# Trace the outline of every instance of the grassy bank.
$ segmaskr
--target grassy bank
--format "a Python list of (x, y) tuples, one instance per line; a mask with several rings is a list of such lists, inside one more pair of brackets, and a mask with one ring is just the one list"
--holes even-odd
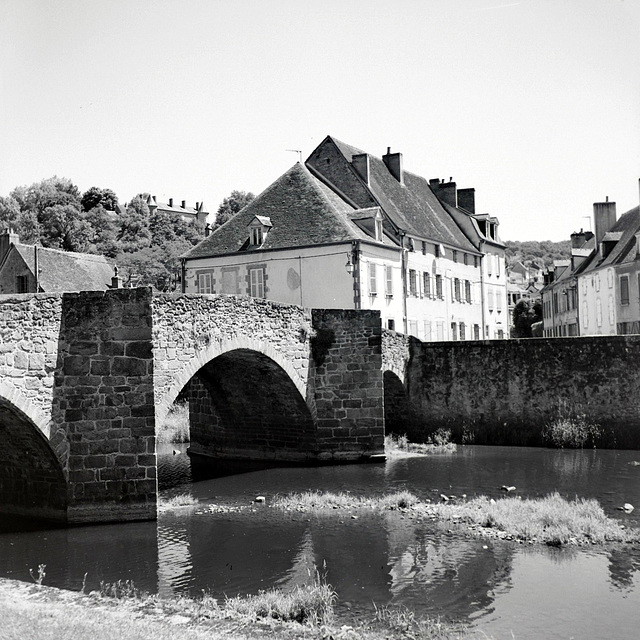
[(479, 497), (468, 501), (436, 503), (422, 502), (408, 490), (379, 497), (353, 496), (347, 493), (331, 493), (309, 492), (275, 498), (271, 505), (277, 508), (321, 514), (347, 510), (404, 510), (413, 516), (425, 517), (453, 523), (466, 532), (476, 535), (512, 539), (524, 542), (539, 543), (556, 546), (567, 544), (600, 544), (612, 542), (624, 543), (640, 541), (640, 530), (626, 528), (617, 521), (607, 516), (597, 501), (592, 499), (567, 500), (556, 493), (538, 499), (522, 499), (518, 497), (507, 497), (496, 500), (485, 497)]
[(4, 640), (51, 640), (61, 638), (68, 640), (130, 640), (201, 640), (288, 639), (381, 640), (389, 638), (412, 638), (418, 640), (470, 640), (474, 638), (487, 638), (484, 634), (471, 632), (458, 625), (434, 619), (418, 619), (405, 609), (380, 608), (370, 621), (355, 627), (339, 624), (333, 617), (334, 592), (328, 585), (314, 584), (285, 593), (274, 590), (243, 598), (234, 598), (219, 602), (208, 596), (197, 599), (182, 598), (168, 599), (139, 595), (133, 587), (119, 591), (107, 585), (106, 590), (128, 596), (116, 598), (92, 594), (88, 595), (9, 580), (0, 579), (0, 609), (2, 616), (0, 635)]

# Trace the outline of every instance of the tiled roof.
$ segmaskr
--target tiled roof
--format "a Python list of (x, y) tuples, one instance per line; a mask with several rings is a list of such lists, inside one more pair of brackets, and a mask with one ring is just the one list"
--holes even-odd
[(189, 258), (216, 256), (236, 252), (257, 250), (249, 245), (248, 224), (257, 216), (269, 217), (272, 226), (259, 250), (278, 249), (300, 246), (363, 239), (372, 240), (370, 236), (360, 229), (349, 219), (349, 215), (354, 209), (319, 180), (301, 163), (296, 164), (234, 216), (183, 256)]
[(622, 215), (602, 239), (606, 240), (615, 241), (616, 243), (604, 260), (599, 246), (596, 251), (583, 267), (582, 272), (586, 272), (610, 265), (619, 264), (632, 261), (636, 259), (635, 246), (636, 242), (635, 235), (640, 229), (640, 207), (635, 207)]
[[(381, 158), (369, 154), (369, 179), (368, 190), (373, 200), (369, 203), (358, 203), (363, 207), (378, 203), (396, 227), (411, 235), (470, 251), (476, 249), (440, 202), (431, 189), (427, 180), (408, 171), (403, 171), (404, 185), (394, 178)], [(350, 198), (358, 202), (358, 198), (362, 198), (362, 183), (354, 187), (354, 177), (358, 176), (351, 164), (353, 156), (364, 152), (332, 137), (328, 136), (305, 162), (309, 165)], [(341, 174), (333, 172), (330, 176), (322, 162), (317, 161), (317, 151), (324, 145), (332, 145), (342, 154), (344, 161)]]
[[(113, 265), (104, 256), (89, 254), (69, 252), (47, 248), (37, 247), (39, 277), (37, 282), (44, 292), (64, 292), (89, 290), (107, 290), (114, 272)], [(35, 273), (35, 265), (34, 246), (17, 243), (14, 247), (32, 272)]]

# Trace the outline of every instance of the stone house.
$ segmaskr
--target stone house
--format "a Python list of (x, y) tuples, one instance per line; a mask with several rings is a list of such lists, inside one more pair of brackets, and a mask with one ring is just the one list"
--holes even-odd
[(178, 214), (185, 222), (196, 223), (203, 225), (206, 223), (209, 213), (203, 202), (196, 202), (195, 207), (186, 206), (186, 201), (182, 200), (180, 205), (174, 202), (173, 198), (169, 198), (168, 203), (158, 202), (155, 196), (149, 195), (146, 201), (151, 214), (157, 211), (167, 213)]
[(506, 312), (506, 279), (503, 248), (497, 234), (497, 219), (474, 213), (474, 189), (457, 190), (454, 182), (430, 181), (404, 170), (402, 154), (388, 152), (380, 159), (328, 136), (303, 163), (297, 163), (235, 216), (183, 256), (183, 290), (189, 292), (246, 295), (310, 307), (379, 310), (385, 326), (427, 340), (462, 340), (503, 337)]
[(69, 252), (20, 243), (18, 235), (10, 230), (4, 230), (0, 235), (0, 294), (79, 291), (84, 290), (105, 290), (111, 285), (115, 267), (104, 256)]

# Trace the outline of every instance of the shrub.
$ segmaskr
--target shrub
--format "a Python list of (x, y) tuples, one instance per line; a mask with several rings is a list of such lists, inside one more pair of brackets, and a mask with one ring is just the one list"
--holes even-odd
[(184, 443), (189, 442), (190, 438), (189, 417), (189, 406), (187, 401), (183, 402), (175, 403), (169, 411), (164, 421), (159, 427), (157, 431), (157, 439), (159, 443)]
[(544, 426), (542, 433), (543, 440), (550, 446), (558, 448), (583, 448), (588, 445), (595, 448), (601, 435), (601, 429), (596, 425), (589, 422), (584, 414), (577, 415), (572, 412), (565, 406), (559, 406), (559, 415), (556, 419)]

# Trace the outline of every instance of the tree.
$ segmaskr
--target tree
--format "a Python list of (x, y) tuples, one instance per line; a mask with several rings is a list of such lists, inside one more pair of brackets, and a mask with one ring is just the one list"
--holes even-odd
[(103, 189), (96, 187), (91, 187), (82, 195), (81, 202), (82, 210), (87, 212), (96, 207), (100, 206), (109, 211), (115, 211), (118, 204), (118, 199), (115, 193), (110, 189)]
[(513, 326), (511, 332), (512, 338), (528, 338), (532, 337), (532, 325), (542, 320), (542, 306), (540, 301), (537, 301), (533, 304), (526, 300), (520, 300), (515, 306), (513, 312)]
[(118, 239), (122, 251), (127, 252), (134, 252), (151, 245), (151, 233), (149, 229), (149, 209), (144, 194), (139, 194), (127, 205), (125, 213), (120, 220), (120, 230), (118, 234)]
[(121, 252), (121, 244), (118, 240), (118, 234), (120, 230), (119, 223), (114, 212), (108, 210), (101, 205), (97, 205), (85, 213), (83, 217), (92, 230), (92, 235), (90, 239), (91, 246), (90, 251), (94, 251), (99, 254), (114, 258)]
[(69, 180), (65, 178), (54, 177), (46, 179), (28, 186), (17, 187), (9, 194), (18, 202), (21, 211), (34, 211), (39, 216), (46, 208), (58, 205), (69, 205), (74, 207), (79, 210), (81, 208), (78, 188)]
[(0, 196), (0, 230), (11, 228), (16, 229), (20, 212), (20, 207), (16, 199), (10, 196), (6, 197)]
[(43, 246), (47, 247), (79, 252), (86, 251), (93, 235), (93, 230), (90, 224), (82, 218), (78, 209), (70, 204), (63, 205), (55, 204), (44, 209), (38, 217), (41, 232), (40, 237)]
[(218, 208), (214, 225), (214, 229), (216, 229), (226, 222), (252, 201), (255, 197), (254, 193), (235, 190), (229, 196), (225, 198)]

